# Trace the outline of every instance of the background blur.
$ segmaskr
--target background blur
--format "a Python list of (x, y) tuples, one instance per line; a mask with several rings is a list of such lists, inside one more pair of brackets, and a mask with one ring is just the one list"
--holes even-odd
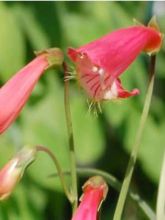
[[(133, 25), (133, 17), (143, 23), (147, 23), (153, 13), (157, 15), (162, 32), (165, 32), (165, 2), (159, 2), (0, 2), (0, 81), (1, 85), (23, 66), (34, 57), (33, 51), (51, 47), (60, 47), (66, 52), (68, 46), (77, 47), (116, 29)], [(147, 69), (149, 58), (146, 54), (142, 54), (129, 68), (123, 76), (122, 79), (126, 88), (131, 89), (137, 87), (141, 92), (140, 96), (121, 101), (103, 103), (103, 113), (97, 117), (88, 113), (87, 98), (74, 80), (71, 84), (71, 106), (75, 136), (77, 159), (79, 167), (93, 167), (105, 170), (116, 176), (119, 180), (123, 179), (129, 156), (130, 149), (133, 142), (139, 121), (147, 85)], [(66, 128), (64, 115), (63, 96), (63, 74), (61, 70), (57, 71), (52, 70), (46, 72), (41, 79), (17, 121), (10, 128), (0, 139), (0, 166), (7, 162), (16, 150), (26, 144), (42, 144), (51, 148), (57, 156), (64, 170), (69, 169)], [(8, 200), (0, 204), (0, 220), (66, 220), (70, 219), (71, 209), (62, 191), (57, 177), (53, 178), (49, 175), (56, 172), (53, 164), (46, 155), (41, 154), (38, 159), (27, 171), (21, 182)], [(157, 74), (152, 105), (143, 138), (139, 155), (131, 186), (151, 207), (155, 210), (158, 183), (165, 142), (165, 107), (164, 103), (165, 97), (164, 83), (165, 79), (165, 47), (163, 47), (157, 58)], [(114, 211), (118, 195), (119, 194), (110, 186), (108, 197), (103, 204), (101, 215), (102, 220), (111, 219)], [(128, 220), (143, 220), (147, 219), (136, 203), (128, 198), (123, 219)], [(80, 177), (79, 182), (79, 194), (81, 194), (81, 185), (87, 179)]]

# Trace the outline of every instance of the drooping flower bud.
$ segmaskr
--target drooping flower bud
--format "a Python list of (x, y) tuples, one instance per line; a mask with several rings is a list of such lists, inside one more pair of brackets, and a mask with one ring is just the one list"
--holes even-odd
[(158, 29), (153, 18), (148, 26), (138, 25), (130, 27), (117, 30), (83, 46), (77, 49), (69, 48), (68, 51), (68, 55), (73, 62), (75, 63), (77, 76), (79, 82), (91, 99), (96, 102), (103, 100), (108, 100), (120, 98), (125, 98), (139, 94), (139, 89), (135, 89), (130, 92), (124, 89), (121, 84), (119, 77), (129, 66), (137, 57), (140, 53), (140, 52), (144, 51), (150, 54), (158, 52), (162, 44), (163, 36)]
[(83, 194), (81, 198), (80, 199), (80, 204), (72, 218), (72, 220), (95, 220), (97, 219), (97, 215), (102, 202), (106, 197), (108, 191), (108, 187), (106, 183), (102, 177), (98, 176), (93, 176), (95, 177), (92, 177), (86, 182), (82, 188), (83, 188)]
[(36, 152), (35, 148), (29, 148), (25, 147), (14, 156), (0, 171), (0, 200), (3, 200), (7, 198), (11, 194), (14, 189), (16, 185), (20, 180), (24, 172), (26, 167), (31, 163), (33, 162), (36, 156)]
[(61, 65), (63, 61), (63, 54), (61, 50), (57, 48), (51, 48), (53, 49), (48, 49), (44, 51), (39, 52), (36, 58), (33, 60), (27, 65), (22, 69), (15, 74), (9, 81), (0, 88), (0, 134), (6, 130), (10, 125), (17, 117), (25, 104), (31, 93), (36, 84), (40, 77), (44, 72), (46, 70), (52, 66), (54, 66)]

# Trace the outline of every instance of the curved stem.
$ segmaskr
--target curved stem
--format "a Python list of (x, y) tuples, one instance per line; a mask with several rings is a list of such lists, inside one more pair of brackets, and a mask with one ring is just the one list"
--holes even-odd
[(136, 161), (139, 148), (143, 133), (146, 121), (149, 111), (149, 107), (150, 107), (153, 89), (154, 84), (155, 72), (156, 55), (153, 55), (151, 56), (149, 73), (150, 75), (149, 85), (148, 87), (144, 105), (143, 109), (139, 126), (136, 136), (135, 140), (131, 154), (126, 171), (125, 177), (122, 185), (119, 197), (116, 208), (113, 220), (120, 220), (121, 218), (125, 202), (129, 187), (134, 169), (134, 168)]
[(56, 167), (59, 178), (60, 178), (63, 189), (69, 201), (72, 202), (73, 198), (72, 200), (72, 195), (70, 194), (66, 185), (65, 179), (63, 173), (63, 172), (58, 161), (56, 157), (47, 147), (38, 145), (37, 147), (36, 145), (36, 150), (39, 152), (44, 152), (48, 154), (50, 156), (54, 163)]
[[(72, 185), (73, 201), (72, 205), (73, 213), (77, 207), (78, 198), (77, 185), (77, 181), (76, 164), (75, 150), (74, 143), (73, 132), (71, 116), (70, 108), (69, 93), (69, 80), (65, 80), (64, 82), (64, 100), (65, 112), (67, 128), (69, 141), (69, 150), (70, 154), (71, 168), (71, 175)], [(67, 65), (65, 62), (63, 63), (64, 75), (65, 79), (68, 77), (68, 72)]]

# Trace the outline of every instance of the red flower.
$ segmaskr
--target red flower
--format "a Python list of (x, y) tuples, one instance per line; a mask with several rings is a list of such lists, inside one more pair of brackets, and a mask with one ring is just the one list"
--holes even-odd
[(137, 89), (135, 89), (130, 92), (126, 90), (122, 87), (120, 79), (118, 78), (128, 67), (135, 59), (139, 54), (142, 51), (149, 53), (157, 52), (160, 49), (162, 41), (162, 35), (155, 27), (151, 24), (147, 27), (141, 25), (117, 30), (99, 39), (85, 45), (77, 49), (68, 48), (68, 54), (71, 60), (75, 63), (79, 81), (81, 85), (86, 91), (91, 98), (95, 101), (107, 100), (119, 98), (125, 98), (131, 96), (137, 95), (140, 91)]
[(21, 178), (23, 174), (25, 169), (35, 158), (36, 152), (35, 148), (31, 149), (27, 148), (23, 148), (20, 152), (17, 153), (15, 157), (10, 160), (0, 171), (0, 200), (6, 199), (12, 192), (14, 188), (17, 183)]
[(108, 191), (108, 187), (102, 177), (98, 176), (95, 176), (91, 178), (84, 184), (83, 189), (83, 194), (80, 200), (81, 202), (79, 206), (75, 212), (74, 216), (73, 216), (72, 220), (96, 220), (97, 218), (97, 214), (102, 202), (106, 197)]
[(63, 61), (63, 55), (61, 51), (57, 48), (53, 48), (39, 53), (37, 57), (17, 73), (1, 88), (0, 89), (0, 133), (4, 132), (16, 118), (25, 104), (31, 93), (36, 84), (40, 77), (44, 72), (47, 69), (51, 66), (61, 64)]

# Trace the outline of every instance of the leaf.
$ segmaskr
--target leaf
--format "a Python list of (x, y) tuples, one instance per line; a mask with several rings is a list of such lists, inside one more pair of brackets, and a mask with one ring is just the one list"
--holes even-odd
[(27, 7), (27, 5), (21, 5), (17, 3), (18, 4), (15, 4), (13, 8), (12, 7), (13, 12), (22, 31), (24, 32), (31, 44), (35, 51), (36, 50), (40, 50), (51, 47), (50, 46), (50, 43), (41, 25), (37, 20), (35, 16), (34, 9), (33, 11), (32, 7)]
[(162, 220), (165, 219), (165, 185), (164, 187), (165, 179), (165, 155), (164, 153), (164, 157), (162, 165), (160, 178), (159, 187), (157, 201), (157, 214), (156, 212), (157, 218), (156, 218), (157, 220), (162, 219)]
[[(65, 36), (66, 42), (63, 43), (67, 46), (80, 46), (104, 35), (118, 28), (132, 24), (131, 18), (128, 15), (128, 13), (125, 13), (123, 9), (118, 4), (111, 2), (103, 2), (105, 3), (99, 2), (93, 2), (91, 3), (83, 2), (82, 7), (82, 11), (78, 13), (69, 11), (63, 9), (62, 17), (61, 15), (60, 17), (61, 23), (63, 27), (63, 31)], [(118, 16), (115, 15), (117, 14)]]
[[(73, 126), (75, 141), (77, 157), (79, 163), (83, 165), (94, 163), (97, 159), (99, 159), (104, 152), (105, 148), (105, 142), (103, 133), (101, 127), (100, 127), (98, 118), (96, 116), (95, 117), (93, 112), (89, 113), (87, 108), (87, 104), (85, 102), (85, 98), (83, 98), (78, 92), (78, 95), (76, 95), (72, 96), (71, 101), (71, 105), (73, 122)], [(75, 90), (73, 94), (77, 94)]]
[[(165, 126), (163, 120), (161, 125), (156, 125), (153, 120), (151, 116), (149, 116), (145, 127), (138, 157), (144, 170), (153, 181), (158, 182), (159, 177), (159, 173), (161, 165), (161, 159), (164, 151), (164, 147), (163, 143), (165, 142), (165, 138), (163, 132), (161, 131), (165, 130)], [(130, 152), (132, 147), (133, 141), (134, 143), (135, 134), (139, 125), (140, 113), (135, 111), (130, 112), (129, 114), (127, 127), (126, 131), (126, 135), (124, 138), (124, 145), (126, 149)]]
[(1, 41), (0, 48), (0, 79), (2, 80), (6, 80), (14, 73), (20, 68), (23, 66), (25, 57), (25, 44), (22, 33), (17, 24), (15, 17), (9, 7), (4, 2), (0, 2), (0, 43)]
[[(17, 213), (15, 209), (13, 209), (13, 213), (15, 211), (16, 216), (17, 214), (17, 219), (24, 220), (33, 220), (38, 219), (42, 220), (43, 218), (43, 211), (46, 205), (46, 197), (42, 191), (36, 188), (30, 184), (23, 182), (23, 179), (22, 181), (17, 187), (14, 193), (13, 194), (15, 201), (16, 202), (18, 207), (19, 207), (19, 211)], [(11, 206), (10, 210), (12, 210), (12, 207), (14, 206)], [(35, 195), (35, 199), (34, 197)]]
[(1, 135), (0, 148), (0, 167), (2, 167), (12, 156), (14, 152), (12, 151), (14, 151), (13, 146), (10, 135), (8, 134), (10, 133), (6, 133), (6, 134)]

